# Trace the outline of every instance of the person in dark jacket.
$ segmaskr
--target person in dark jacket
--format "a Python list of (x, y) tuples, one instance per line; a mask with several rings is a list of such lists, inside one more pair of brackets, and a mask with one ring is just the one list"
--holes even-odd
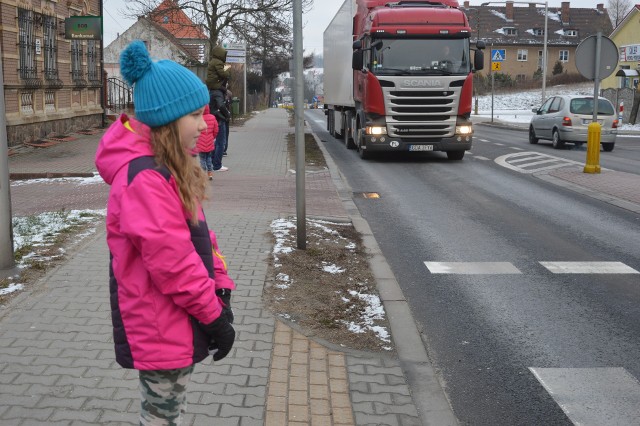
[(186, 387), (195, 364), (213, 354), (214, 362), (227, 356), (234, 344), (233, 314), (230, 309), (231, 292), (235, 287), (218, 252), (214, 234), (208, 228), (201, 204), (208, 188), (206, 177), (192, 153), (200, 133), (207, 128), (202, 114), (209, 99), (208, 89), (191, 71), (170, 60), (152, 61), (143, 42), (134, 40), (120, 55), (121, 74), (133, 88), (135, 119), (123, 114), (107, 131), (101, 140), (96, 155), (96, 167), (104, 181), (110, 185), (106, 219), (107, 243), (110, 251), (109, 284), (116, 360), (122, 367), (139, 370), (141, 397), (140, 425), (179, 425), (186, 408)]
[(215, 46), (212, 50), (207, 69), (207, 75), (206, 82), (207, 86), (210, 91), (220, 89), (229, 79), (231, 75), (230, 70), (230, 65), (226, 64), (227, 52), (222, 46)]

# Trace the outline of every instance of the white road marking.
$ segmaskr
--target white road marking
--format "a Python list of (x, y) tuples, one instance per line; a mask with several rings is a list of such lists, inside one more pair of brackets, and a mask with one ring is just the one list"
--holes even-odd
[(424, 263), (431, 273), (436, 274), (522, 274), (519, 270), (509, 262), (425, 262)]
[(525, 164), (524, 167), (529, 167), (543, 164), (554, 163), (558, 163), (559, 160), (555, 159), (544, 159), (546, 160), (542, 160), (529, 163)]
[(525, 150), (524, 149), (519, 147), (510, 147), (510, 149), (521, 151)]
[(480, 160), (491, 161), (490, 159), (482, 156), (475, 156), (475, 158)]
[(487, 143), (491, 141), (484, 139), (477, 139), (482, 142), (487, 142)]
[(494, 145), (499, 146), (504, 146), (504, 144), (500, 143), (494, 143)]
[(551, 272), (557, 274), (636, 274), (640, 273), (634, 269), (620, 262), (553, 262), (545, 261), (539, 263)]
[(637, 379), (630, 374), (623, 368), (538, 368), (530, 367), (529, 369), (575, 425), (593, 426), (610, 425), (638, 425), (640, 417), (640, 384)]
[(566, 159), (545, 154), (541, 154), (537, 152), (526, 151), (524, 152), (508, 154), (497, 158), (494, 161), (498, 164), (504, 167), (521, 173), (530, 174), (545, 170), (548, 168), (525, 169), (527, 166), (526, 162), (531, 161), (533, 166), (533, 160), (547, 159), (550, 161), (557, 161), (562, 165), (557, 167), (580, 165), (579, 166), (585, 165), (582, 163)]
[(508, 163), (513, 164), (524, 162), (527, 162), (533, 160), (541, 159), (543, 158), (547, 158), (543, 155), (533, 155), (525, 157), (524, 157), (513, 160), (512, 160)]

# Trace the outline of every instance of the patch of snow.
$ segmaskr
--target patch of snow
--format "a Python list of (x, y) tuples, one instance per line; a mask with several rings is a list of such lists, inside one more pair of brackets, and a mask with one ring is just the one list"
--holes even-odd
[(351, 242), (345, 246), (346, 249), (351, 250), (355, 250), (357, 246), (356, 245), (354, 242)]
[(24, 289), (24, 284), (14, 283), (8, 286), (8, 287), (0, 289), (0, 296), (1, 296), (12, 293), (16, 291), (20, 291)]
[[(553, 21), (561, 22), (561, 17), (559, 13), (555, 12), (548, 11), (547, 14), (548, 19), (555, 20)], [(538, 8), (538, 11), (540, 15), (544, 16), (545, 14), (544, 8)]]
[(327, 262), (322, 262), (323, 266), (322, 268), (324, 272), (326, 272), (332, 274), (337, 274), (345, 272), (345, 269), (341, 268), (334, 264), (328, 265)]
[(509, 21), (504, 13), (500, 12), (496, 10), (490, 10), (490, 14), (491, 13), (496, 16), (506, 21)]

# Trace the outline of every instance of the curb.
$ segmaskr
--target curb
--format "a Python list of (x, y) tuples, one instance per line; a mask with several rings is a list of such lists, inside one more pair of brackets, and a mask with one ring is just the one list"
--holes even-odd
[(444, 426), (457, 425), (457, 420), (441, 385), (437, 378), (425, 348), (424, 343), (412, 316), (410, 308), (396, 279), (379, 247), (371, 229), (360, 213), (352, 198), (352, 192), (348, 184), (319, 138), (307, 124), (306, 131), (312, 134), (324, 156), (333, 182), (340, 198), (355, 228), (362, 235), (364, 247), (371, 256), (369, 263), (377, 284), (381, 300), (387, 313), (393, 339), (396, 345), (396, 351), (421, 420), (424, 425)]
[(43, 179), (66, 178), (90, 178), (95, 176), (94, 173), (70, 172), (47, 172), (45, 173), (10, 173), (9, 178), (11, 180), (20, 180)]

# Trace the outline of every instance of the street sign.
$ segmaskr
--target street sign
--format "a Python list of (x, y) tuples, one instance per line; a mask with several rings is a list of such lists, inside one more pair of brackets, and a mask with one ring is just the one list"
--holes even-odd
[(501, 71), (501, 62), (493, 62), (492, 61), (491, 66), (492, 71)]
[(222, 42), (222, 47), (227, 50), (246, 50), (246, 44), (242, 43), (232, 43), (224, 42), (223, 44)]
[(227, 50), (227, 56), (241, 57), (245, 57), (246, 55), (246, 51), (244, 50)]
[(98, 40), (102, 39), (102, 16), (72, 16), (74, 17), (65, 18), (65, 39)]
[(491, 61), (494, 62), (501, 62), (505, 60), (506, 56), (506, 50), (504, 49), (492, 49), (491, 52)]
[(244, 64), (246, 58), (244, 57), (229, 57), (229, 55), (226, 59), (226, 63), (239, 63)]
[[(576, 50), (576, 57), (575, 61), (578, 71), (586, 78), (593, 80), (595, 79), (595, 67), (597, 51), (596, 52), (597, 36), (593, 35), (586, 38), (580, 43)], [(600, 80), (609, 76), (617, 66), (618, 62), (619, 52), (614, 42), (606, 36), (601, 36), (601, 43), (599, 55), (600, 57), (598, 77)]]

